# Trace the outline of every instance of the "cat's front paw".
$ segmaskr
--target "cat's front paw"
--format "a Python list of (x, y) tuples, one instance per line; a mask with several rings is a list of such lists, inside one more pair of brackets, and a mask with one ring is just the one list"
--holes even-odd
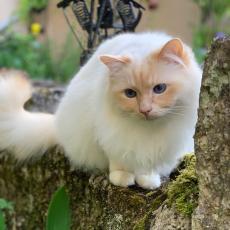
[(109, 177), (110, 182), (115, 185), (123, 187), (127, 187), (135, 184), (135, 178), (134, 174), (124, 171), (120, 170), (119, 170), (114, 171), (110, 172)]
[(161, 184), (160, 175), (158, 174), (152, 174), (148, 175), (142, 174), (144, 175), (137, 175), (135, 179), (137, 184), (141, 187), (145, 189), (153, 189), (158, 188)]

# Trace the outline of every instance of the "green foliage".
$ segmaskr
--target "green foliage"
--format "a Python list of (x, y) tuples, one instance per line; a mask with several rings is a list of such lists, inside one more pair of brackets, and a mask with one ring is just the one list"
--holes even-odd
[(229, 0), (214, 0), (216, 1), (210, 0), (194, 0), (199, 6), (201, 8), (203, 16), (208, 16), (209, 14), (213, 14), (220, 19), (226, 12), (230, 10), (229, 7)]
[(195, 171), (195, 165), (196, 159), (194, 155), (192, 154), (188, 154), (184, 159), (185, 169), (182, 170), (179, 176), (175, 180), (170, 183), (169, 184), (167, 191), (168, 199), (167, 201), (169, 205), (174, 205), (177, 210), (178, 211), (183, 214), (189, 216), (193, 213), (193, 210), (197, 207), (198, 195), (198, 180)]
[(34, 78), (44, 78), (46, 75), (49, 79), (52, 75), (52, 69), (50, 66), (50, 56), (46, 49), (30, 35), (25, 35), (13, 34), (9, 39), (1, 43), (0, 46), (1, 51), (0, 56), (0, 67), (5, 67), (19, 69), (26, 71)]
[(12, 203), (7, 201), (4, 199), (0, 198), (0, 210), (6, 209), (10, 211), (13, 211), (13, 207)]
[(2, 212), (0, 209), (0, 228), (1, 230), (5, 230), (6, 228), (4, 217)]
[[(65, 82), (67, 81), (74, 76), (79, 68), (80, 52), (80, 48), (76, 46), (73, 46), (73, 43), (77, 43), (73, 40), (72, 36), (68, 35), (66, 41), (61, 50), (61, 54), (57, 57), (52, 59), (52, 64), (53, 76), (52, 78), (60, 82)], [(51, 53), (52, 48), (52, 46), (50, 51)]]
[(2, 67), (19, 69), (27, 72), (32, 78), (39, 79), (49, 79), (61, 81), (65, 81), (69, 79), (76, 72), (78, 68), (79, 52), (77, 48), (74, 49), (71, 45), (70, 39), (67, 39), (67, 41), (63, 48), (62, 54), (58, 58), (52, 57), (52, 47), (50, 43), (43, 44), (39, 42), (31, 35), (26, 35), (12, 34), (8, 39), (0, 43), (0, 68)]
[(20, 0), (19, 9), (19, 15), (22, 20), (28, 20), (29, 18), (30, 12), (33, 10), (39, 10), (37, 11), (44, 9), (48, 4), (48, 0)]
[(11, 212), (13, 212), (13, 207), (12, 203), (7, 201), (4, 199), (0, 198), (0, 230), (4, 230), (6, 229), (5, 220), (4, 213), (3, 215), (3, 210), (7, 210)]
[(230, 32), (229, 24), (230, 18), (230, 7), (229, 0), (215, 0), (217, 1), (209, 0), (195, 0), (193, 1), (197, 3), (201, 10), (201, 22), (194, 32), (193, 44), (193, 48), (195, 52), (195, 54), (199, 62), (202, 63), (206, 54), (206, 52), (216, 34), (220, 32), (227, 34)]
[(58, 189), (53, 196), (51, 201), (49, 205), (48, 214), (47, 219), (46, 230), (68, 230), (70, 229), (71, 219), (70, 214), (69, 197), (64, 188), (65, 187), (62, 187)]
[(193, 46), (196, 57), (198, 62), (201, 63), (204, 61), (204, 56), (205, 58), (206, 52), (208, 47), (211, 43), (215, 34), (212, 28), (208, 27), (210, 26), (203, 25), (203, 26), (198, 27), (195, 32), (195, 34), (193, 40)]

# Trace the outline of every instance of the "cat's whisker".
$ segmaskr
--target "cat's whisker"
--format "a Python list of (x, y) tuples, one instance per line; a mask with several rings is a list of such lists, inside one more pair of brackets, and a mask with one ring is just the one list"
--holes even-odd
[(186, 110), (182, 109), (171, 109), (173, 110), (169, 110), (169, 112), (175, 112), (182, 113), (186, 113)]
[(185, 111), (181, 110), (174, 110), (174, 108), (173, 108), (167, 112), (167, 114), (171, 114), (175, 115), (184, 116), (187, 114), (183, 113)]
[(169, 113), (168, 115), (176, 117), (184, 118), (185, 116), (182, 114)]
[(192, 106), (182, 105), (176, 105), (172, 108), (179, 107), (188, 108)]
[(170, 112), (167, 114), (172, 114), (185, 116), (186, 115), (182, 113)]
[(176, 111), (184, 111), (188, 109), (189, 108), (181, 108), (183, 107), (179, 108), (180, 107), (176, 108), (178, 107), (174, 108), (173, 108), (169, 110)]
[(181, 111), (179, 110), (184, 111), (190, 108), (188, 107), (174, 107), (169, 110), (171, 111), (175, 111), (173, 110), (177, 111)]
[(186, 110), (191, 109), (191, 106), (175, 106), (171, 109), (174, 110)]

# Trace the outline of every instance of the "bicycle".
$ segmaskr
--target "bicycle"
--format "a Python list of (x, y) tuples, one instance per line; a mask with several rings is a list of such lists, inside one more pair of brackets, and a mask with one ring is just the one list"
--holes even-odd
[[(89, 5), (89, 10), (85, 0), (63, 0), (57, 4), (57, 8), (62, 8), (66, 20), (78, 43), (82, 50), (80, 60), (80, 64), (83, 65), (88, 59), (91, 55), (95, 49), (102, 41), (119, 33), (124, 32), (133, 32), (140, 21), (142, 16), (142, 10), (146, 9), (140, 4), (133, 0), (119, 0), (115, 3), (110, 0), (98, 0), (98, 4), (96, 7), (96, 13), (95, 8), (96, 3), (95, 0), (90, 0)], [(87, 37), (87, 44), (85, 48), (81, 41), (78, 35), (75, 31), (68, 18), (66, 11), (67, 6), (71, 8), (81, 28), (86, 31)]]

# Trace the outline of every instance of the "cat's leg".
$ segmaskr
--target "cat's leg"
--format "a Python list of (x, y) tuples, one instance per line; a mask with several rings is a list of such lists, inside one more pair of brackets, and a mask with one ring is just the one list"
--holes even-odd
[(137, 184), (141, 187), (145, 189), (153, 189), (157, 188), (161, 185), (161, 181), (160, 176), (159, 174), (153, 171), (150, 173), (137, 173), (135, 177), (135, 180)]
[(127, 187), (135, 184), (135, 176), (133, 173), (126, 171), (122, 164), (118, 163), (119, 162), (110, 161), (110, 165), (109, 170), (110, 168), (109, 178), (110, 182), (115, 185), (123, 187)]

